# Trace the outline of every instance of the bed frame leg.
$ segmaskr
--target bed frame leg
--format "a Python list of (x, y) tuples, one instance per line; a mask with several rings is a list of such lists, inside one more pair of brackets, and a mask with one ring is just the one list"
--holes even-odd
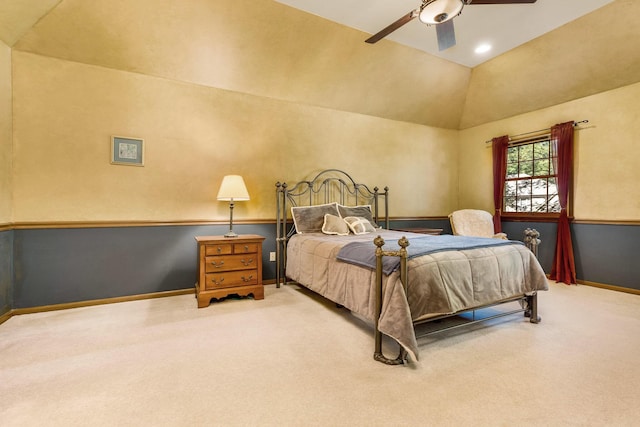
[(375, 350), (373, 358), (377, 361), (389, 365), (399, 365), (403, 364), (408, 357), (406, 350), (399, 344), (399, 352), (398, 356), (394, 359), (387, 358), (382, 352), (381, 348), (382, 344), (382, 333), (376, 329), (375, 336)]
[(537, 293), (526, 296), (527, 308), (525, 311), (525, 316), (530, 318), (530, 322), (536, 324), (541, 322), (541, 318), (538, 314), (537, 305)]

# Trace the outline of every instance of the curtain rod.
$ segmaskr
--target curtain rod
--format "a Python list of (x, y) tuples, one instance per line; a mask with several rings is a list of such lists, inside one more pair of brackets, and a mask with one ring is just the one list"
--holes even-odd
[[(542, 129), (534, 131), (518, 134), (517, 135), (509, 136), (509, 140), (515, 139), (524, 136), (538, 133), (551, 130), (551, 128), (544, 128), (546, 129)], [(579, 125), (580, 124), (587, 123), (590, 121), (587, 119), (579, 121), (574, 121), (573, 124), (574, 127)], [(492, 140), (488, 140), (484, 142), (487, 143), (485, 144), (492, 143)]]

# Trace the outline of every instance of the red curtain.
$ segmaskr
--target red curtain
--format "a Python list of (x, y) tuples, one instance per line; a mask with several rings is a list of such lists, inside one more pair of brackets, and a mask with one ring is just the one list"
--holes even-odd
[(504, 182), (506, 171), (506, 154), (509, 141), (509, 137), (507, 135), (503, 136), (492, 138), (493, 161), (493, 177), (494, 183), (493, 188), (494, 204), (495, 212), (493, 219), (495, 233), (499, 233), (502, 231), (501, 226), (501, 214), (503, 202), (504, 188)]
[(576, 283), (576, 276), (571, 234), (567, 210), (568, 193), (571, 184), (573, 159), (573, 146), (574, 122), (565, 122), (567, 123), (557, 124), (551, 128), (551, 139), (552, 147), (556, 152), (556, 162), (555, 166), (557, 175), (557, 181), (559, 201), (561, 209), (560, 215), (558, 221), (556, 246), (553, 264), (550, 276), (552, 280), (569, 284)]

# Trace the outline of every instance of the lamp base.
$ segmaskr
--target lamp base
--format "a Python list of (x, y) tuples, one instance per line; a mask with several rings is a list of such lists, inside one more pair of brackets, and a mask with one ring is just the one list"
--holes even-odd
[(231, 230), (223, 236), (226, 238), (237, 238), (238, 236), (238, 234), (237, 234)]

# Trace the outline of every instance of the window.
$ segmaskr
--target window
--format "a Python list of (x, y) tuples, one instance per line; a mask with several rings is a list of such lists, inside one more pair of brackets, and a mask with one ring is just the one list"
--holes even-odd
[(507, 148), (506, 163), (506, 171), (503, 204), (503, 213), (542, 214), (553, 214), (561, 212), (557, 187), (556, 154), (551, 143), (549, 134), (535, 139), (512, 144)]

